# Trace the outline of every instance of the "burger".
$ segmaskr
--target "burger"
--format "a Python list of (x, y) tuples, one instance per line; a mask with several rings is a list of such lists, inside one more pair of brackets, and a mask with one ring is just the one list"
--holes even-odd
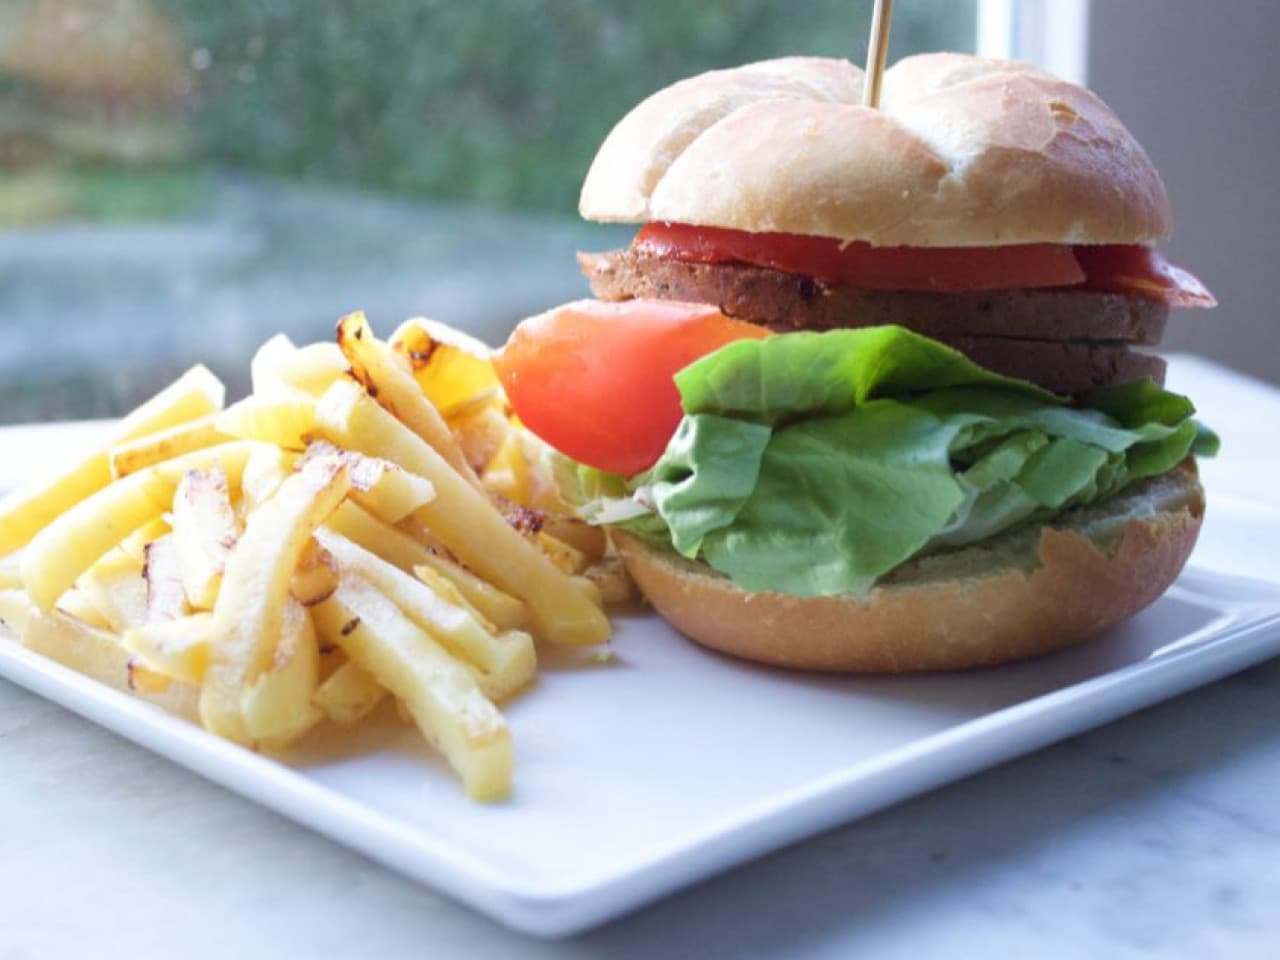
[(1213, 307), (1207, 288), (1154, 249), (1172, 230), (1166, 190), (1148, 155), (1097, 95), (1024, 64), (951, 53), (904, 58), (885, 73), (881, 109), (862, 106), (863, 72), (843, 59), (787, 58), (702, 74), (663, 89), (635, 107), (608, 135), (587, 173), (579, 209), (588, 220), (641, 224), (629, 248), (579, 256), (594, 296), (522, 322), (495, 361), (516, 416), (548, 444), (562, 496), (588, 521), (606, 525), (630, 573), (656, 609), (689, 638), (725, 653), (791, 668), (882, 673), (970, 668), (1036, 656), (1096, 636), (1154, 602), (1176, 578), (1194, 545), (1205, 506), (1194, 457), (1214, 453), (1216, 441), (1187, 398), (1163, 389), (1164, 362), (1141, 348), (1159, 343), (1170, 307)]

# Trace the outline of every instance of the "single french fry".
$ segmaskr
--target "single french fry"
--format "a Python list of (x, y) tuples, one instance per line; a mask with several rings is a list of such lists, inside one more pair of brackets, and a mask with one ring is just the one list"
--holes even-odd
[(315, 343), (297, 348), (285, 334), (278, 334), (264, 343), (256, 353), (251, 363), (251, 378), (253, 394), (263, 397), (285, 394), (298, 390), (317, 396), (323, 393), (335, 378), (345, 375), (348, 368), (347, 362), (335, 343)]
[(19, 638), (32, 611), (32, 606), (24, 590), (18, 587), (0, 588), (0, 627), (7, 631), (15, 638)]
[(465, 458), (477, 473), (483, 478), (486, 471), (504, 445), (508, 434), (513, 428), (502, 409), (492, 404), (485, 404), (477, 410), (449, 421)]
[(314, 410), (315, 398), (301, 391), (292, 390), (262, 397), (252, 395), (226, 408), (214, 419), (217, 429), (234, 437), (268, 443), (290, 450), (304, 450), (315, 434)]
[(325, 441), (317, 441), (310, 444), (302, 462), (317, 456), (332, 456), (341, 458), (347, 465), (351, 475), (351, 499), (372, 514), (385, 522), (394, 524), (415, 512), (418, 508), (436, 498), (434, 486), (426, 479), (410, 473), (399, 466), (386, 460), (339, 448)]
[(130, 687), (130, 654), (111, 633), (89, 626), (63, 614), (33, 610), (22, 632), (22, 643), (30, 649), (81, 673), (116, 690), (132, 694), (193, 722), (196, 718), (197, 691), (195, 687), (175, 682), (160, 694)]
[(483, 474), (484, 487), (492, 494), (519, 505), (529, 505), (532, 499), (533, 480), (529, 464), (524, 453), (524, 448), (520, 441), (518, 431), (511, 430), (491, 462), (487, 465)]
[(121, 636), (121, 645), (154, 670), (180, 682), (197, 686), (201, 683), (208, 665), (212, 616), (206, 612), (198, 612), (177, 620), (155, 621), (126, 629)]
[(109, 551), (76, 580), (79, 587), (102, 614), (112, 631), (119, 633), (148, 621), (147, 597), (148, 589), (144, 573), (145, 561), (120, 546)]
[(449, 550), (477, 574), (527, 602), (535, 632), (554, 642), (579, 645), (603, 643), (610, 634), (608, 619), (539, 550), (514, 531), (486, 496), (455, 472), (434, 449), (366, 395), (355, 383), (337, 380), (316, 405), (317, 424), (322, 434), (338, 445), (389, 460), (433, 482), (438, 497), (414, 513)]
[(415, 513), (395, 524), (395, 528), (410, 537), (429, 552), (448, 552), (443, 543), (429, 531), (426, 525)]
[(442, 753), (460, 777), (468, 797), (480, 801), (497, 801), (510, 795), (513, 753), (509, 727), (495, 706), (484, 697), (467, 668), (457, 661), (375, 587), (354, 574), (346, 572), (334, 596), (312, 608), (318, 630), (409, 707), (419, 729)]
[(298, 739), (320, 720), (322, 713), (312, 702), (318, 686), (319, 655), (316, 635), (312, 621), (303, 606), (293, 599), (288, 599), (282, 617), (280, 635), (270, 668), (253, 680), (243, 694), (242, 701), (245, 729), (252, 740), (269, 742), (278, 749)]
[(293, 573), (313, 532), (347, 495), (351, 485), (346, 465), (337, 460), (314, 460), (283, 482), (274, 495), (250, 515), (244, 530), (225, 565), (220, 591), (214, 606), (210, 661), (200, 699), (200, 716), (206, 728), (218, 735), (243, 744), (254, 739), (247, 728), (243, 708), (243, 691), (271, 666)]
[(333, 557), (312, 538), (307, 544), (293, 574), (290, 584), (290, 595), (304, 607), (310, 607), (327, 598), (337, 587), (339, 573), (337, 564)]
[(544, 513), (542, 519), (541, 531), (580, 552), (589, 563), (598, 561), (604, 557), (607, 549), (607, 539), (603, 528), (590, 525), (574, 517), (556, 513)]
[(145, 549), (148, 544), (171, 531), (165, 515), (154, 518), (135, 530), (119, 544), (119, 549), (135, 559), (140, 569), (145, 560)]
[(72, 617), (90, 626), (106, 630), (110, 630), (111, 626), (108, 620), (86, 592), (72, 587), (58, 600), (57, 611)]
[(429, 553), (420, 543), (399, 529), (381, 521), (355, 503), (349, 500), (341, 505), (326, 521), (325, 527), (345, 537), (404, 571), (410, 572), (416, 564), (424, 562)]
[(206, 468), (220, 462), (228, 475), (239, 477), (251, 445), (238, 441), (200, 450), (146, 468), (100, 490), (63, 513), (41, 530), (29, 543), (21, 559), (24, 585), (36, 606), (43, 611), (51, 610), (59, 597), (86, 569), (131, 533), (168, 510), (178, 483), (186, 470)]
[(127, 665), (127, 681), (130, 691), (135, 693), (162, 694), (169, 690), (173, 682), (171, 678), (158, 671), (143, 661), (135, 657), (128, 660)]
[(112, 479), (120, 479), (143, 468), (193, 451), (227, 442), (234, 438), (217, 429), (215, 422), (217, 416), (213, 414), (129, 441), (112, 448), (110, 455)]
[(268, 339), (258, 348), (250, 362), (250, 381), (253, 396), (268, 397), (285, 385), (281, 372), (284, 364), (298, 350), (291, 340), (285, 333), (278, 333)]
[(294, 353), (282, 359), (280, 370), (281, 380), (287, 385), (318, 397), (337, 379), (347, 374), (350, 366), (335, 342), (317, 342), (297, 348)]
[(407, 359), (420, 389), (445, 417), (453, 417), (461, 406), (481, 394), (500, 391), (498, 379), (490, 358), (490, 349), (481, 341), (439, 322), (420, 317), (407, 320), (392, 335), (389, 341), (391, 349)]
[(442, 600), (467, 612), (482, 627), (485, 632), (492, 635), (498, 633), (498, 628), (470, 603), (452, 581), (427, 565), (419, 565), (414, 568), (414, 576)]
[(509, 674), (513, 672), (527, 673), (530, 680), (537, 666), (532, 639), (526, 634), (512, 634), (500, 639), (494, 635), (493, 628), (481, 620), (456, 597), (447, 598), (438, 590), (329, 530), (322, 529), (316, 533), (317, 540), (334, 558), (343, 573), (354, 573), (386, 595), (414, 621), (454, 655), (475, 665), (486, 673)]
[[(537, 667), (536, 651), (531, 635), (521, 630), (500, 631), (469, 603), (453, 583), (430, 567), (421, 566), (414, 569), (417, 577), (444, 600), (465, 610), (478, 620), (492, 636), (486, 666), (482, 667), (469, 658), (467, 664), (482, 692), (493, 701), (502, 702), (529, 686), (536, 679)], [(412, 617), (412, 611), (405, 610)]]
[(468, 602), (500, 630), (519, 630), (527, 627), (529, 620), (528, 610), (525, 603), (482, 579), (455, 562), (441, 555), (428, 552), (414, 568), (415, 575), (422, 576), (416, 566), (423, 566), (448, 579)]
[(198, 610), (211, 610), (217, 594), (225, 564), (239, 534), (237, 520), (232, 506), (229, 483), (224, 470), (216, 465), (208, 470), (192, 470), (184, 474), (175, 491), (172, 507), (173, 540), (180, 575), (186, 598), (191, 607)]
[(337, 329), (338, 345), (349, 363), (353, 374), (379, 404), (434, 450), (466, 482), (479, 488), (479, 482), (439, 412), (425, 396), (412, 375), (386, 344), (376, 339), (362, 312), (355, 312), (340, 318)]
[(349, 727), (353, 726), (373, 711), (387, 697), (387, 691), (370, 673), (353, 661), (348, 660), (328, 677), (318, 688), (313, 698), (315, 705), (332, 721), (340, 726)]
[(76, 461), (51, 477), (47, 476), (22, 487), (0, 500), (0, 556), (7, 555), (30, 542), (35, 535), (71, 508), (111, 483), (110, 451), (119, 445), (173, 426), (209, 415), (222, 408), (225, 387), (204, 366), (194, 366), (172, 384), (138, 407), (107, 433), (99, 445), (82, 454)]
[(256, 444), (246, 463), (241, 480), (242, 504), (246, 512), (251, 512), (272, 496), (278, 488), (293, 471), (298, 459), (298, 454), (270, 444)]
[(146, 546), (143, 573), (146, 584), (147, 621), (152, 621), (180, 619), (188, 613), (181, 570), (174, 536), (171, 532), (151, 542)]
[(570, 576), (570, 581), (586, 600), (598, 608), (603, 608), (604, 602), (600, 587), (596, 581), (585, 575), (579, 574)]
[(590, 564), (590, 560), (583, 552), (551, 535), (544, 529), (536, 533), (532, 539), (558, 569), (567, 574), (574, 575), (582, 573)]
[(586, 578), (596, 585), (603, 604), (608, 605), (628, 603), (639, 598), (638, 590), (619, 557), (604, 557), (588, 567), (584, 573)]

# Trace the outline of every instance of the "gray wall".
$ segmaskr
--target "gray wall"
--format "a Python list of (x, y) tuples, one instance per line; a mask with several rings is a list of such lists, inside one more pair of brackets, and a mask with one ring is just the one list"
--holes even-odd
[(1199, 353), (1261, 377), (1280, 382), (1280, 44), (1280, 3), (1273, 0), (1092, 0), (1088, 84), (1110, 104), (1148, 150), (1166, 182), (1175, 213), (1176, 233), (1162, 248), (1174, 260), (1202, 277), (1221, 303), (1215, 311), (1174, 311), (1163, 349)]

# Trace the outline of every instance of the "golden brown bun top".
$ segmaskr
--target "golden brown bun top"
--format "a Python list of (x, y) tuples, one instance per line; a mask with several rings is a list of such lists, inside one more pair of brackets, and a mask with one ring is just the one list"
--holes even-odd
[(785, 232), (863, 241), (882, 246), (982, 246), (1027, 243), (1150, 243), (1172, 232), (1171, 213), (1162, 181), (1147, 154), (1107, 106), (1094, 93), (1020, 63), (946, 52), (903, 58), (886, 72), (880, 111), (861, 106), (863, 72), (849, 61), (820, 58), (784, 58), (706, 73), (673, 84), (641, 102), (617, 124), (598, 151), (583, 186), (579, 209), (584, 218), (607, 222), (667, 221), (756, 232)]

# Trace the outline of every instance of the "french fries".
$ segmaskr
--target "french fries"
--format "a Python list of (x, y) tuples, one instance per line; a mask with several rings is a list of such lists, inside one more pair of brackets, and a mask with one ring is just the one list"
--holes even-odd
[(297, 390), (319, 396), (337, 378), (344, 375), (349, 367), (340, 349), (334, 343), (316, 343), (298, 348), (284, 334), (279, 334), (266, 341), (258, 350), (251, 363), (251, 378), (254, 395), (265, 397)]
[[(624, 596), (627, 582), (598, 532), (558, 513), (535, 446), (510, 418), (484, 346), (429, 320), (402, 325), (391, 345), (376, 339), (362, 314), (351, 314), (339, 322), (337, 343), (296, 346), (283, 335), (266, 342), (252, 360), (253, 394), (224, 409), (221, 384), (199, 366), (126, 418), (101, 445), (49, 483), (0, 502), (0, 621), (29, 647), (88, 675), (188, 718), (220, 737), (257, 749), (281, 751), (302, 738), (356, 725), (388, 700), (440, 750), (472, 798), (486, 802), (508, 796), (513, 784), (512, 734), (496, 705), (529, 687), (537, 677), (536, 636), (556, 643), (595, 644), (609, 637), (600, 596)], [(493, 488), (519, 495), (517, 508), (491, 497)]]
[(193, 451), (227, 442), (234, 438), (216, 428), (216, 415), (210, 415), (159, 431), (113, 447), (110, 452), (110, 466), (113, 479), (120, 479), (143, 468)]
[(31, 607), (29, 599), (23, 589), (14, 587), (0, 589), (0, 627), (8, 631), (16, 637), (21, 636), (31, 614)]
[(459, 775), (468, 796), (483, 803), (504, 799), (511, 791), (513, 754), (509, 729), (504, 718), (478, 688), (470, 672), (460, 664), (381, 592), (355, 574), (345, 573), (335, 594), (312, 609), (321, 633), (407, 705), (417, 725), (427, 740), (438, 747)]
[(281, 387), (288, 387), (281, 374), (283, 366), (298, 349), (287, 335), (280, 333), (271, 337), (258, 348), (250, 362), (250, 377), (253, 397), (267, 397), (280, 390)]
[(230, 487), (225, 471), (218, 464), (209, 469), (187, 471), (177, 485), (172, 504), (172, 537), (179, 574), (186, 599), (193, 609), (211, 610), (220, 586), (223, 568), (239, 535), (237, 519), (231, 502)]
[(148, 585), (144, 575), (146, 560), (128, 550), (122, 545), (110, 551), (80, 576), (77, 582), (80, 589), (101, 613), (112, 631), (120, 633), (149, 621), (148, 598)]
[(281, 633), (285, 603), (293, 573), (313, 532), (351, 490), (348, 467), (338, 459), (315, 459), (287, 479), (251, 517), (226, 563), (220, 590), (213, 611), (210, 659), (200, 697), (200, 717), (206, 728), (223, 737), (241, 743), (253, 742), (243, 709), (244, 691), (268, 669)]
[(317, 426), (325, 437), (336, 444), (391, 461), (432, 481), (438, 498), (414, 512), (441, 541), (470, 568), (527, 603), (536, 633), (554, 642), (575, 645), (601, 644), (609, 635), (609, 624), (601, 609), (590, 602), (541, 552), (512, 529), (491, 502), (445, 463), (439, 453), (350, 381), (336, 381), (316, 405)]
[(185, 684), (171, 683), (164, 691), (155, 691), (131, 683), (131, 656), (112, 633), (90, 626), (62, 613), (33, 610), (22, 631), (22, 643), (30, 649), (72, 668), (114, 689), (136, 695), (186, 719), (196, 720), (197, 690)]
[(499, 382), (490, 360), (488, 346), (469, 336), (428, 318), (414, 318), (405, 322), (392, 334), (389, 343), (392, 350), (406, 358), (422, 393), (446, 419), (452, 419), (473, 405), (479, 397), (483, 406), (489, 408), (491, 400), (499, 395)]
[(174, 492), (183, 474), (189, 469), (205, 469), (219, 462), (229, 476), (238, 476), (248, 455), (249, 445), (240, 441), (200, 450), (149, 467), (101, 489), (63, 513), (42, 529), (27, 546), (21, 560), (24, 585), (36, 606), (43, 611), (51, 610), (59, 597), (83, 571), (135, 529), (158, 517), (171, 506)]
[(145, 548), (143, 575), (146, 585), (147, 621), (177, 620), (187, 614), (187, 608), (183, 579), (173, 533), (169, 533), (149, 543)]
[(122, 631), (121, 644), (153, 669), (177, 681), (197, 686), (202, 682), (208, 666), (212, 615), (206, 612), (199, 612), (180, 619), (151, 621)]
[(304, 607), (311, 607), (327, 598), (337, 587), (339, 572), (337, 564), (331, 554), (312, 539), (307, 544), (293, 574), (290, 584), (290, 595)]
[(0, 556), (5, 556), (27, 544), (37, 533), (71, 508), (111, 483), (111, 452), (113, 448), (143, 436), (209, 415), (223, 408), (224, 386), (204, 366), (196, 366), (123, 419), (100, 446), (91, 450), (55, 476), (18, 489), (0, 501)]
[(251, 396), (223, 410), (215, 419), (216, 428), (227, 435), (246, 440), (255, 440), (296, 451), (304, 450), (315, 434), (314, 408), (315, 398), (299, 390), (288, 390), (265, 397)]
[(370, 673), (353, 661), (347, 661), (330, 675), (318, 688), (312, 702), (332, 721), (340, 726), (347, 727), (353, 726), (379, 706), (387, 696), (387, 691)]
[(285, 603), (279, 637), (270, 667), (252, 682), (242, 694), (242, 708), (246, 732), (253, 740), (278, 749), (287, 746), (307, 732), (322, 716), (322, 712), (312, 701), (318, 687), (319, 649), (313, 622), (301, 603), (289, 598)]
[(435, 488), (429, 481), (385, 460), (339, 449), (326, 442), (321, 441), (310, 444), (303, 461), (316, 456), (336, 456), (346, 463), (350, 471), (352, 488), (351, 497), (355, 502), (380, 519), (392, 524), (399, 522), (435, 498)]
[(451, 596), (436, 585), (425, 583), (331, 531), (321, 530), (316, 535), (317, 540), (333, 556), (341, 570), (356, 574), (394, 602), (407, 616), (457, 658), (475, 666), (480, 684), (489, 695), (502, 699), (521, 689), (533, 680), (536, 672), (536, 654), (532, 639), (527, 633), (507, 631), (499, 635), (493, 625), (482, 622), (456, 593)]
[(326, 527), (343, 536), (403, 570), (410, 571), (429, 554), (425, 547), (402, 530), (384, 523), (353, 502), (349, 501), (340, 506), (326, 522)]
[(412, 570), (421, 579), (425, 579), (423, 568), (429, 569), (449, 580), (470, 605), (483, 614), (486, 619), (500, 629), (509, 630), (524, 629), (528, 624), (528, 611), (525, 603), (473, 574), (460, 565), (436, 553), (427, 552)]
[(56, 609), (60, 612), (68, 615), (87, 625), (102, 629), (109, 629), (110, 625), (103, 613), (84, 591), (73, 588), (65, 593), (60, 599)]
[(479, 482), (438, 410), (424, 395), (411, 374), (401, 364), (387, 345), (376, 340), (362, 312), (345, 315), (339, 322), (337, 330), (338, 346), (350, 364), (353, 375), (367, 389), (367, 394), (414, 434), (433, 449), (456, 474), (478, 488)]
[(298, 455), (282, 448), (264, 444), (254, 446), (246, 463), (242, 476), (242, 512), (247, 513), (255, 510), (270, 497), (294, 469)]

